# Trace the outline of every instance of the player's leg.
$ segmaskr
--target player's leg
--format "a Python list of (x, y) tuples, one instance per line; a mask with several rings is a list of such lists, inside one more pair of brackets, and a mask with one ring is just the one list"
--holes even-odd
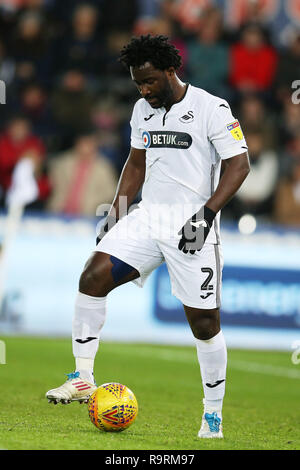
[(88, 261), (80, 278), (79, 285), (79, 290), (75, 304), (75, 313), (73, 319), (72, 338), (73, 354), (75, 358), (76, 366), (75, 370), (81, 374), (79, 376), (90, 382), (94, 382), (93, 374), (94, 364), (94, 360), (98, 349), (100, 337), (100, 333), (105, 321), (106, 315), (106, 302), (108, 293), (118, 286), (126, 283), (138, 278), (140, 274), (135, 268), (119, 259), (109, 254), (101, 252), (94, 252)]
[[(53, 401), (66, 401), (82, 399), (85, 394), (90, 395), (96, 387), (94, 382), (93, 371), (94, 360), (98, 349), (100, 333), (104, 323), (106, 314), (106, 298), (109, 292), (118, 286), (133, 281), (142, 286), (146, 279), (154, 269), (165, 260), (156, 242), (151, 238), (147, 225), (144, 224), (140, 209), (136, 209), (127, 216), (121, 219), (105, 236), (96, 247), (96, 251), (87, 262), (79, 282), (79, 290), (76, 300), (72, 336), (73, 352), (76, 364), (75, 373), (69, 375), (68, 381), (60, 387), (49, 391), (46, 396)], [(140, 233), (138, 230), (127, 231), (130, 222), (142, 229)]]
[[(219, 418), (212, 421), (209, 415), (210, 422), (221, 422), (222, 416), (222, 406), (225, 387), (225, 378), (227, 358), (226, 347), (222, 331), (220, 329), (220, 316), (219, 311), (220, 303), (221, 277), (223, 261), (219, 245), (205, 244), (200, 252), (193, 254), (185, 254), (177, 249), (176, 241), (160, 242), (160, 246), (165, 258), (171, 280), (172, 292), (184, 305), (185, 311), (195, 339), (202, 378), (205, 398), (204, 400), (205, 406), (203, 417), (207, 414)], [(203, 433), (202, 426), (198, 437), (222, 437), (222, 432), (219, 424), (219, 432), (213, 432)], [(208, 427), (208, 421), (205, 426)]]
[(68, 379), (66, 383), (59, 387), (48, 391), (46, 395), (49, 401), (67, 403), (71, 401), (86, 401), (88, 397), (96, 388), (93, 374), (94, 364), (94, 360), (98, 349), (101, 329), (103, 327), (106, 315), (106, 297), (108, 293), (118, 286), (138, 278), (140, 275), (136, 269), (126, 263), (115, 257), (106, 253), (100, 252), (95, 252), (88, 261), (80, 278), (79, 285), (79, 291), (76, 298), (72, 329), (72, 338), (73, 354), (75, 358), (75, 372), (68, 375)]
[(225, 387), (227, 360), (227, 349), (223, 333), (220, 329), (220, 316), (218, 308), (212, 309), (201, 309), (184, 306), (185, 312), (196, 341), (197, 355), (200, 367), (204, 393), (204, 411), (202, 419), (202, 424), (198, 436), (203, 438), (216, 437), (223, 437), (222, 430), (222, 410)]
[(105, 321), (106, 315), (106, 311), (107, 295), (116, 287), (136, 279), (140, 276), (139, 272), (132, 266), (109, 254), (101, 252), (94, 252), (88, 261), (80, 278), (79, 285), (79, 290), (75, 304), (75, 313), (73, 319), (72, 337), (73, 353), (76, 364), (76, 369), (80, 374), (81, 377), (89, 381), (94, 381), (93, 375), (94, 361), (99, 345), (100, 333)]

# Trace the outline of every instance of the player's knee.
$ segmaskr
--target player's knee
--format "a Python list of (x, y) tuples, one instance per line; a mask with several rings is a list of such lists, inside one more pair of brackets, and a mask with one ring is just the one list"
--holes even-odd
[(79, 283), (79, 291), (87, 295), (100, 297), (104, 297), (110, 292), (111, 288), (109, 276), (109, 271), (107, 267), (103, 264), (96, 265), (93, 264), (86, 266), (84, 270), (81, 275)]
[(199, 314), (194, 316), (189, 319), (190, 324), (194, 337), (201, 340), (206, 340), (211, 338), (215, 336), (220, 331), (219, 316), (217, 308), (216, 310), (199, 310)]

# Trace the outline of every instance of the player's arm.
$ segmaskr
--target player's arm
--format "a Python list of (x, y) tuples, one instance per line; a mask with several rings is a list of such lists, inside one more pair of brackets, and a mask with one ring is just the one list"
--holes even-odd
[(223, 161), (225, 169), (220, 180), (217, 188), (214, 193), (204, 206), (186, 222), (179, 233), (182, 236), (177, 247), (184, 252), (193, 254), (197, 251), (201, 250), (212, 226), (215, 216), (228, 202), (238, 190), (250, 171), (248, 152), (244, 152), (242, 149), (248, 149), (239, 123), (232, 114), (229, 104), (224, 100), (215, 100), (215, 107), (208, 117), (207, 124), (207, 133), (208, 139), (215, 149), (217, 153)]
[(224, 168), (225, 168), (216, 190), (212, 196), (200, 210), (189, 219), (179, 233), (182, 236), (177, 247), (185, 253), (189, 253), (193, 254), (197, 251), (201, 250), (211, 228), (216, 215), (231, 199), (240, 187), (250, 171), (250, 167), (248, 153), (244, 153), (225, 160)]
[(123, 214), (120, 213), (120, 197), (123, 196), (126, 203), (126, 210), (127, 210), (137, 195), (145, 179), (145, 149), (138, 149), (131, 147), (128, 158), (123, 168), (118, 184), (115, 196), (108, 214), (101, 228), (101, 230), (97, 238), (97, 244), (108, 231), (119, 219)]
[(119, 181), (115, 197), (112, 203), (112, 207), (108, 215), (110, 215), (114, 208), (118, 220), (122, 214), (119, 214), (119, 200), (120, 196), (125, 196), (127, 199), (127, 210), (131, 204), (134, 200), (138, 193), (144, 181), (145, 177), (145, 151), (146, 150), (142, 149), (131, 148), (128, 158), (123, 168)]
[(218, 212), (229, 202), (238, 190), (247, 176), (250, 170), (250, 166), (248, 154), (246, 151), (245, 153), (238, 155), (228, 159), (224, 160), (224, 171), (218, 185), (216, 190), (210, 199), (207, 201), (206, 206), (216, 214)]

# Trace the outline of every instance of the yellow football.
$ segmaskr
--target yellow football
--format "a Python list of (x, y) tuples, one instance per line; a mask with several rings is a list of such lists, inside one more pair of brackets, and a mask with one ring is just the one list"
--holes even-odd
[(89, 397), (88, 408), (89, 416), (93, 424), (99, 429), (103, 431), (107, 431), (118, 432), (127, 429), (134, 421), (138, 412), (138, 404), (134, 393), (127, 387), (119, 383), (106, 383), (97, 388), (97, 390)]

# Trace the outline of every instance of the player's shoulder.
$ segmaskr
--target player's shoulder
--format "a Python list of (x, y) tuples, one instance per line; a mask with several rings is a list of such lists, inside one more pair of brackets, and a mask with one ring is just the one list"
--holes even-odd
[(148, 109), (152, 109), (151, 107), (144, 98), (139, 98), (135, 103), (133, 108), (133, 112), (140, 113), (144, 113), (148, 111), (150, 110)]
[(131, 122), (140, 123), (140, 122), (144, 122), (143, 119), (151, 114), (155, 114), (157, 110), (153, 110), (149, 104), (144, 98), (139, 98), (135, 103), (133, 107), (132, 112)]
[(214, 95), (201, 88), (195, 86), (191, 86), (191, 95), (192, 100), (198, 104), (200, 104), (202, 109), (205, 109), (210, 113), (215, 110), (219, 107), (222, 107), (230, 109), (230, 106), (228, 102), (224, 99), (220, 97)]

